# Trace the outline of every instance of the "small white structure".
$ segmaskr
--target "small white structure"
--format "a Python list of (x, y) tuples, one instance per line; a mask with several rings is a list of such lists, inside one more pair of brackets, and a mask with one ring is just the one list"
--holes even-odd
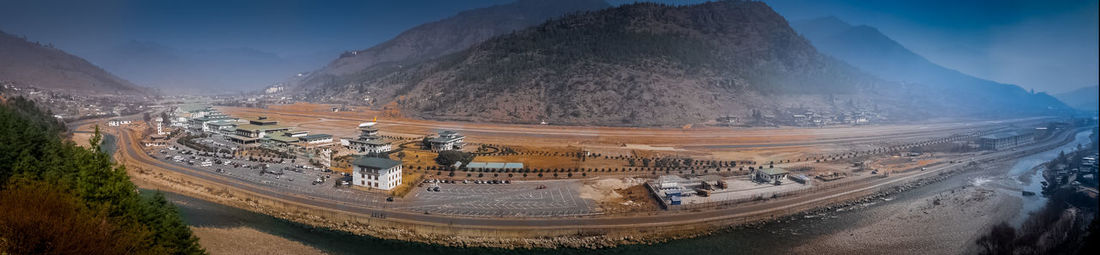
[(402, 170), (401, 162), (385, 158), (371, 157), (365, 156), (357, 159), (352, 163), (353, 167), (353, 185), (361, 186), (385, 190), (391, 190), (401, 184)]
[(753, 175), (755, 180), (762, 182), (766, 182), (770, 183), (772, 182), (781, 181), (788, 176), (789, 172), (781, 168), (775, 168), (773, 167), (765, 168), (761, 168), (756, 170)]
[(122, 125), (126, 125), (132, 123), (132, 121), (130, 120), (119, 120), (116, 119), (108, 121), (108, 126), (117, 127)]

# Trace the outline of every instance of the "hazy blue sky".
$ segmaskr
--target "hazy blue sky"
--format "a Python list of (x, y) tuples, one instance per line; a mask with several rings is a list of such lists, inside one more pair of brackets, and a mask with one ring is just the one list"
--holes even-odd
[[(286, 57), (316, 54), (330, 54), (345, 50), (365, 48), (388, 39), (412, 26), (450, 16), (462, 10), (487, 6), (511, 0), (294, 1), (290, 0), (242, 1), (193, 0), (189, 1), (135, 0), (60, 1), (56, 0), (0, 0), (0, 29), (12, 34), (25, 35), (31, 40), (52, 43), (77, 55), (91, 55), (132, 40), (154, 42), (174, 48), (193, 50), (210, 50), (226, 48), (249, 48)], [(916, 52), (939, 64), (980, 77), (1044, 91), (1058, 92), (1098, 84), (1098, 50), (1097, 1), (1049, 1), (923, 0), (919, 1), (793, 0), (767, 0), (777, 11), (792, 20), (832, 15), (854, 24), (871, 25)]]
[(982, 0), (859, 1), (855, 0), (771, 0), (766, 2), (790, 20), (797, 20), (831, 15), (856, 25), (870, 25), (919, 54), (938, 64), (979, 77), (1001, 82), (1016, 84), (1041, 91), (1061, 92), (1080, 87), (1098, 85), (1099, 66), (1098, 0), (1052, 0), (1048, 1)]

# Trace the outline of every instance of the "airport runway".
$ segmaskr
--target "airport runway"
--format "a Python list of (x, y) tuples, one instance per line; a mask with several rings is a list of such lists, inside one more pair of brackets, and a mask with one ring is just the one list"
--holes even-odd
[[(855, 126), (808, 128), (785, 127), (781, 128), (733, 128), (707, 127), (687, 129), (671, 128), (646, 128), (536, 125), (449, 122), (405, 119), (382, 119), (377, 126), (384, 132), (403, 134), (421, 135), (441, 130), (452, 130), (460, 132), (473, 142), (484, 140), (506, 144), (510, 141), (519, 145), (533, 141), (567, 145), (582, 141), (596, 141), (703, 149), (716, 149), (782, 147), (898, 140), (948, 136), (954, 133), (964, 133), (1012, 125), (1022, 125), (1044, 121), (1046, 117), (1036, 117), (1006, 120), (964, 121), (923, 124), (915, 124)], [(354, 124), (372, 119), (364, 114), (360, 117), (347, 113), (328, 113), (233, 107), (218, 107), (226, 113), (240, 117), (265, 115), (277, 120), (284, 117), (336, 120), (348, 122), (348, 133), (335, 135), (355, 136)]]

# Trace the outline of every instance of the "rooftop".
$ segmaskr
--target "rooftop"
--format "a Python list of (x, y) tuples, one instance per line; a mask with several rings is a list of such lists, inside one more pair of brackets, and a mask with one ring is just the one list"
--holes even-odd
[(762, 168), (758, 171), (766, 175), (775, 175), (786, 174), (789, 172), (781, 168)]
[(252, 132), (263, 131), (273, 130), (286, 129), (290, 129), (287, 127), (280, 126), (276, 125), (265, 125), (259, 126), (261, 125), (246, 124), (242, 124), (237, 126), (238, 131), (239, 130), (244, 130)]
[(326, 134), (309, 134), (311, 135), (307, 135), (300, 137), (300, 139), (305, 140), (315, 140), (332, 138), (332, 135)]
[(507, 163), (495, 162), (471, 162), (466, 165), (467, 168), (493, 169), (523, 169), (523, 163), (519, 163), (511, 162)]
[(1001, 139), (1013, 137), (1021, 135), (1025, 135), (1030, 134), (1030, 131), (1006, 131), (1004, 132), (1000, 132), (982, 136), (979, 138), (988, 139)]
[(275, 125), (279, 122), (272, 120), (249, 120), (249, 123), (255, 125)]
[(236, 135), (229, 135), (228, 138), (232, 140), (234, 139), (242, 141), (252, 141), (260, 139), (260, 138), (245, 137)]
[(216, 121), (208, 123), (207, 125), (218, 126), (224, 126), (237, 125), (237, 122), (233, 121), (227, 121), (224, 120), (220, 121)]
[(293, 143), (298, 141), (298, 138), (294, 137), (291, 137), (288, 133), (284, 132), (274, 132), (266, 135), (264, 138), (265, 139), (281, 142), (286, 143)]
[(447, 143), (454, 142), (465, 137), (456, 135), (454, 136), (446, 136), (436, 137), (429, 139), (429, 142), (434, 143)]
[(371, 157), (367, 156), (359, 157), (359, 158), (352, 162), (353, 165), (370, 168), (377, 169), (388, 169), (397, 166), (401, 165), (402, 162), (386, 158)]
[(360, 139), (350, 140), (347, 142), (352, 143), (356, 143), (374, 145), (385, 145), (390, 144), (379, 138), (375, 138), (373, 139)]

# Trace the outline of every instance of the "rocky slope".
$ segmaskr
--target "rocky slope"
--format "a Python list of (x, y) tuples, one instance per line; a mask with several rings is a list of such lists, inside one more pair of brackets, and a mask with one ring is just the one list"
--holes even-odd
[(83, 59), (47, 45), (29, 41), (0, 31), (0, 81), (9, 81), (45, 89), (64, 90), (71, 92), (85, 92), (93, 94), (145, 94), (146, 90), (112, 74), (107, 72)]
[(933, 63), (883, 34), (875, 28), (867, 26), (854, 26), (834, 17), (822, 18), (793, 22), (792, 26), (814, 44), (822, 53), (830, 55), (886, 80), (910, 83), (919, 83), (927, 86), (932, 94), (943, 97), (929, 97), (930, 103), (941, 104), (958, 104), (954, 111), (961, 114), (990, 116), (1005, 115), (1035, 114), (1068, 109), (1068, 107), (1053, 97), (1044, 93), (1031, 93), (1015, 85), (999, 83), (974, 77)]
[[(851, 116), (881, 120), (919, 120), (936, 117), (1007, 117), (1064, 112), (1069, 108), (1046, 94), (1026, 92), (1018, 87), (981, 80), (936, 66), (885, 38), (855, 37), (867, 41), (853, 42), (856, 67), (821, 53), (766, 4), (748, 1), (722, 1), (680, 6), (640, 3), (565, 16), (533, 27), (501, 35), (442, 57), (384, 65), (349, 74), (329, 76), (321, 85), (310, 87), (306, 98), (328, 102), (372, 105), (417, 118), (486, 122), (648, 126), (675, 126), (711, 122), (720, 117), (731, 116), (762, 125), (798, 123), (795, 116), (808, 112), (821, 113), (828, 119), (849, 121)], [(851, 30), (841, 26), (828, 26), (821, 35), (833, 35)], [(871, 69), (870, 75), (857, 67)], [(911, 76), (902, 76), (917, 71), (922, 72)]]
[(402, 33), (390, 40), (367, 49), (347, 52), (323, 68), (298, 80), (289, 81), (295, 87), (309, 89), (322, 86), (342, 85), (354, 81), (361, 75), (389, 71), (398, 66), (438, 57), (466, 49), (473, 45), (493, 37), (532, 26), (544, 22), (548, 19), (579, 11), (594, 10), (610, 7), (604, 0), (520, 0), (512, 3), (465, 11), (449, 18), (417, 26)]
[[(897, 101), (901, 96), (884, 94), (874, 87), (888, 85), (845, 64), (820, 54), (788, 25), (785, 19), (762, 2), (723, 1), (687, 6), (673, 6), (647, 3), (635, 4), (569, 16), (495, 38), (455, 54), (388, 72), (364, 75), (342, 86), (327, 86), (313, 92), (316, 98), (369, 95), (383, 103), (392, 102), (407, 115), (424, 118), (523, 123), (541, 122), (596, 125), (678, 125), (705, 122), (722, 115), (746, 116), (753, 110), (765, 111), (767, 115), (779, 114), (786, 109), (844, 112), (876, 110), (907, 114), (900, 111), (913, 103)], [(885, 92), (896, 94), (907, 90), (898, 89)]]

